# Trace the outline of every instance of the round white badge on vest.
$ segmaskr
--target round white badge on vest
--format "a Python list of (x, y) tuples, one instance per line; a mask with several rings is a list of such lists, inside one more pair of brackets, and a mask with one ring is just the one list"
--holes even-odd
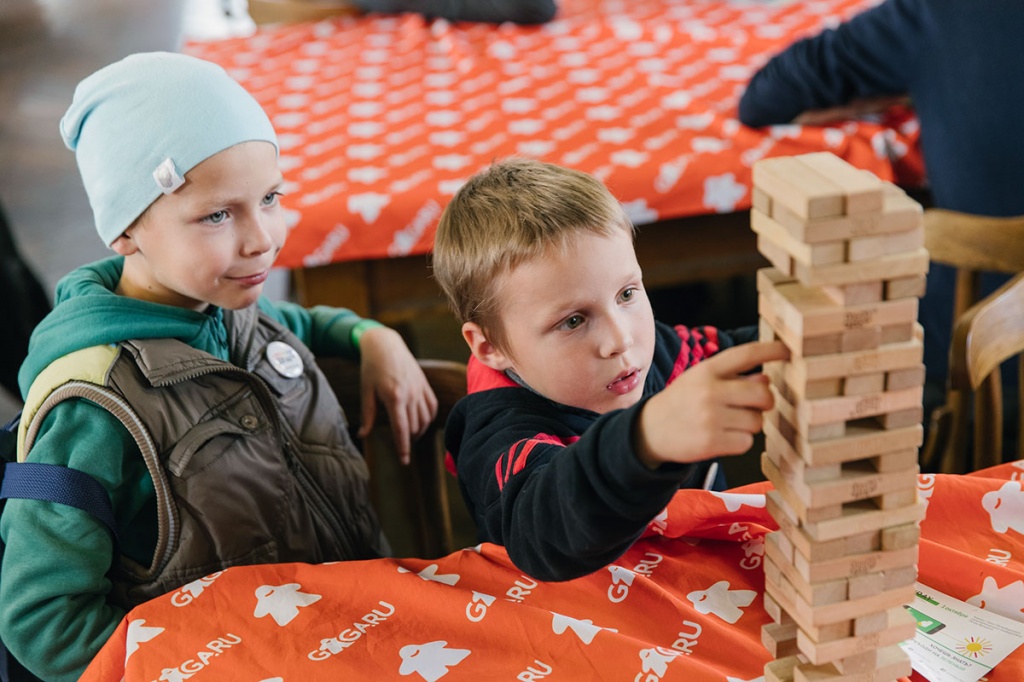
[(274, 341), (268, 344), (266, 351), (267, 358), (272, 367), (280, 374), (288, 378), (297, 378), (303, 373), (304, 367), (302, 359), (296, 350), (286, 343), (279, 341)]

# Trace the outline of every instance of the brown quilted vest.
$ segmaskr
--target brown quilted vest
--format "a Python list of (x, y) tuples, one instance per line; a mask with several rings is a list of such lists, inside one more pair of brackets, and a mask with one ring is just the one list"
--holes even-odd
[[(86, 396), (117, 416), (137, 440), (154, 483), (160, 529), (152, 564), (146, 567), (122, 555), (110, 576), (114, 583), (110, 601), (128, 608), (230, 566), (282, 562), (318, 562), (373, 558), (389, 551), (370, 503), (367, 465), (350, 438), (341, 408), (309, 350), (287, 329), (253, 308), (224, 313), (232, 357), (245, 359), (236, 366), (175, 340), (161, 339), (122, 342), (104, 388)], [(267, 346), (274, 340), (287, 344), (301, 360), (301, 375), (290, 379), (268, 360)], [(75, 381), (53, 392), (46, 404), (81, 395), (93, 389)], [(300, 372), (290, 351), (286, 374)]]

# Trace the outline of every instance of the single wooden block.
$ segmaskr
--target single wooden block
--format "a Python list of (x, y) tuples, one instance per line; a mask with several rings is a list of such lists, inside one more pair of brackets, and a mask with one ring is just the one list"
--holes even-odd
[(792, 257), (783, 247), (762, 235), (758, 235), (757, 240), (757, 247), (759, 252), (779, 271), (786, 274), (792, 274), (795, 272), (794, 261)]
[(751, 226), (754, 232), (759, 235), (759, 246), (762, 238), (771, 242), (776, 247), (780, 249), (791, 258), (808, 266), (823, 265), (841, 263), (847, 260), (846, 245), (843, 241), (808, 244), (795, 238), (787, 229), (764, 213), (755, 209), (751, 211)]
[(893, 411), (875, 416), (875, 419), (886, 429), (901, 429), (922, 423), (923, 417), (923, 407), (919, 405), (909, 407), (906, 409), (894, 409)]
[[(918, 446), (909, 446), (908, 448), (891, 452), (887, 452), (865, 459), (876, 471), (885, 472), (902, 470), (917, 465), (919, 460), (919, 453)], [(892, 430), (887, 433), (893, 433)]]
[(873, 393), (880, 393), (886, 390), (886, 373), (880, 372), (875, 373), (849, 376), (843, 381), (843, 386), (842, 393), (847, 396), (854, 395), (861, 395)]
[(913, 584), (916, 582), (918, 576), (917, 565), (912, 565), (899, 568), (890, 569), (883, 572), (884, 580), (884, 589), (891, 589), (899, 586)]
[(825, 294), (829, 296), (836, 304), (843, 306), (876, 303), (884, 300), (885, 281), (873, 281), (871, 282), (861, 282), (837, 286), (825, 286), (821, 287)]
[(752, 207), (766, 215), (772, 216), (772, 203), (771, 196), (758, 187), (752, 187)]
[(881, 344), (883, 345), (909, 342), (917, 338), (916, 333), (916, 326), (912, 323), (897, 323), (899, 324), (883, 325), (881, 331)]
[(777, 203), (772, 206), (772, 217), (786, 228), (796, 238), (807, 243), (833, 242), (874, 235), (895, 233), (913, 229), (923, 224), (923, 213), (921, 205), (906, 195), (886, 194), (883, 198), (883, 207), (881, 213), (871, 213), (814, 219), (804, 218), (788, 208)]
[(791, 562), (796, 550), (794, 545), (785, 533), (778, 533), (775, 540), (779, 549), (787, 560)]
[(798, 357), (813, 357), (825, 355), (829, 355), (841, 352), (842, 338), (842, 333), (833, 333), (801, 338), (797, 346), (799, 350)]
[(774, 157), (759, 160), (754, 163), (752, 169), (753, 185), (772, 197), (773, 207), (782, 204), (803, 218), (816, 218), (843, 215), (845, 210), (845, 198), (843, 188), (793, 157)]
[(855, 238), (850, 240), (847, 245), (847, 261), (852, 262), (860, 262), (895, 254), (914, 251), (924, 246), (924, 226), (920, 225), (910, 230), (890, 234)]
[(927, 279), (925, 275), (915, 275), (913, 276), (890, 279), (885, 282), (884, 291), (884, 298), (888, 300), (907, 297), (921, 297), (925, 295)]
[(854, 619), (853, 626), (854, 636), (864, 636), (882, 632), (891, 626), (892, 622), (892, 612), (896, 609), (891, 609), (872, 614), (867, 614)]
[(868, 553), (882, 550), (882, 530), (875, 529), (848, 536), (844, 538), (845, 544), (845, 556)]
[(873, 498), (877, 506), (882, 510), (900, 509), (906, 507), (914, 507), (918, 502), (917, 491), (916, 487), (886, 492)]
[(879, 656), (878, 649), (866, 651), (836, 660), (832, 662), (838, 671), (845, 676), (872, 671), (876, 669)]
[(881, 326), (877, 325), (869, 326), (851, 329), (842, 333), (840, 348), (840, 353), (846, 353), (869, 350), (877, 348), (881, 345)]
[(882, 212), (884, 194), (882, 181), (870, 173), (866, 173), (830, 152), (816, 152), (795, 156), (797, 160), (841, 187), (845, 196), (845, 214), (850, 215), (869, 213), (878, 213)]
[(859, 599), (870, 596), (877, 593), (885, 591), (884, 572), (873, 572), (858, 576), (852, 576), (847, 580), (848, 590), (849, 599)]
[(891, 370), (885, 374), (885, 390), (899, 390), (919, 386), (923, 386), (925, 382), (926, 369), (924, 364), (919, 364), (915, 366), (897, 370)]
[(764, 668), (764, 682), (793, 682), (793, 671), (799, 661), (795, 655), (767, 662)]
[(807, 382), (804, 388), (804, 397), (808, 399), (813, 399), (831, 397), (835, 397), (843, 394), (844, 381), (839, 378), (830, 378)]
[(885, 550), (897, 550), (917, 545), (920, 538), (920, 528), (918, 524), (914, 523), (909, 523), (882, 529), (881, 534), (881, 547)]
[(765, 611), (774, 622), (780, 624), (785, 624), (794, 622), (790, 614), (781, 607), (776, 600), (767, 593), (763, 593), (763, 603)]
[(801, 283), (810, 286), (842, 285), (858, 282), (879, 280), (887, 277), (896, 278), (922, 274), (928, 272), (929, 260), (928, 251), (922, 248), (911, 252), (889, 255), (868, 261), (809, 267), (794, 261), (794, 274)]
[(782, 624), (770, 623), (762, 626), (761, 639), (762, 643), (772, 657), (776, 659), (794, 656), (800, 653), (797, 644), (797, 635), (798, 629), (795, 623)]
[(895, 607), (886, 612), (887, 628), (870, 633), (822, 642), (815, 641), (797, 628), (797, 638), (800, 651), (814, 664), (821, 664), (882, 648), (913, 638), (917, 627), (913, 620), (902, 607)]
[(777, 338), (775, 333), (769, 322), (761, 316), (759, 319), (759, 340), (765, 342), (773, 341)]
[(793, 668), (793, 682), (891, 682), (901, 677), (908, 677), (912, 671), (911, 663), (909, 658), (897, 644), (879, 650), (877, 664), (875, 668), (869, 671), (846, 674), (839, 672), (833, 664), (826, 664), (822, 666), (814, 666), (807, 664), (799, 664)]

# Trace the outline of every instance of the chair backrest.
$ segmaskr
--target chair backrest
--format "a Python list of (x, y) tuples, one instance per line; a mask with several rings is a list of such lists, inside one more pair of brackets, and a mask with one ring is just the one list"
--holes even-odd
[[(949, 265), (957, 268), (953, 318), (955, 325), (980, 298), (980, 280), (982, 272), (998, 272), (1012, 274), (1024, 272), (1024, 217), (994, 217), (975, 215), (942, 209), (931, 208), (924, 211), (925, 243), (932, 261)], [(955, 387), (951, 382), (947, 389), (946, 404), (932, 414), (928, 437), (922, 456), (922, 463), (936, 466), (939, 471), (954, 473), (962, 472), (967, 464), (969, 426), (970, 386), (959, 382)], [(975, 467), (987, 457), (1000, 457), (996, 452), (976, 452)]]
[[(456, 549), (456, 530), (453, 525), (452, 507), (462, 503), (459, 494), (449, 495), (450, 475), (446, 470), (443, 432), (446, 421), (456, 402), (466, 395), (466, 364), (457, 362), (422, 358), (419, 363), (438, 400), (438, 414), (428, 431), (413, 443), (411, 462), (407, 467), (399, 465), (390, 437), (387, 414), (383, 407), (377, 410), (375, 432), (361, 444), (371, 470), (371, 484), (375, 501), (385, 532), (391, 541), (396, 554), (412, 554), (425, 558), (436, 558), (450, 553)], [(360, 369), (358, 363), (350, 360), (321, 357), (317, 361), (335, 392), (351, 425), (358, 426), (361, 412)]]
[[(975, 390), (974, 469), (982, 468), (999, 463), (1003, 447), (1003, 401), (999, 368), (1004, 361), (1017, 356), (1019, 377), (1016, 421), (1019, 427), (1024, 417), (1024, 364), (1020, 363), (1020, 357), (1024, 350), (1024, 272), (971, 308), (956, 321), (950, 355), (950, 384), (952, 389), (962, 391)], [(1024, 441), (1018, 432), (1017, 447), (1017, 458), (1024, 458)]]

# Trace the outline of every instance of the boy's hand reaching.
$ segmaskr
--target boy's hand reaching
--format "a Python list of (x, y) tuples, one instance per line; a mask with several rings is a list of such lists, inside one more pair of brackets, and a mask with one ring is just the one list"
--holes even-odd
[(642, 409), (635, 438), (639, 458), (652, 469), (665, 462), (691, 463), (722, 455), (742, 454), (752, 447), (754, 435), (762, 430), (762, 412), (770, 409), (774, 404), (767, 377), (763, 374), (743, 375), (766, 362), (789, 359), (789, 351), (781, 341), (749, 343), (727, 349), (687, 370), (661, 392), (650, 399)]
[(378, 400), (384, 405), (389, 417), (392, 433), (401, 462), (406, 465), (410, 462), (411, 442), (425, 431), (436, 416), (438, 404), (435, 396), (417, 361), (396, 331), (386, 327), (373, 327), (365, 332), (360, 339), (362, 411), (359, 437), (366, 437), (374, 425)]

